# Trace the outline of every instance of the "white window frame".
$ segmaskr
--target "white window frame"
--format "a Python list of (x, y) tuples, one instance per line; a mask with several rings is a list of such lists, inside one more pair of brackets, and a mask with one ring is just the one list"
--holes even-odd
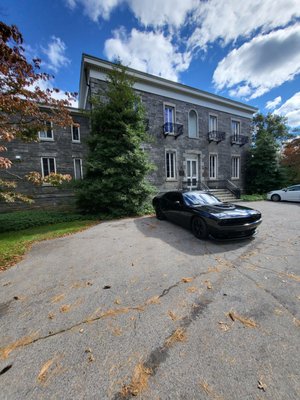
[[(216, 153), (209, 153), (209, 180), (216, 180), (218, 176), (218, 154)], [(215, 162), (214, 164), (213, 171), (211, 168), (211, 157), (213, 157), (215, 158)], [(212, 176), (212, 172), (214, 172), (214, 176)]]
[(234, 155), (231, 158), (231, 178), (232, 180), (236, 180), (240, 179), (240, 156)]
[[(199, 137), (198, 124), (198, 114), (196, 110), (194, 109), (190, 109), (188, 113), (188, 137), (192, 139), (197, 139)], [(196, 116), (196, 136), (190, 136), (190, 112), (193, 112), (191, 111), (195, 112)]]
[[(240, 138), (241, 132), (241, 121), (237, 119), (232, 119), (231, 122), (231, 129), (232, 135), (234, 139), (234, 140), (238, 140)], [(236, 123), (238, 127), (238, 132), (237, 132), (233, 129), (234, 123)]]
[[(77, 180), (83, 179), (83, 172), (82, 163), (82, 159), (78, 157), (74, 157), (73, 159), (74, 173), (74, 179)], [(79, 160), (80, 162), (80, 166), (81, 176), (79, 177), (76, 176), (76, 160)]]
[(78, 129), (78, 133), (79, 139), (77, 140), (74, 139), (74, 132), (73, 128), (74, 129), (74, 125), (71, 125), (71, 129), (72, 141), (74, 143), (79, 143), (81, 142), (80, 127), (81, 126), (75, 127), (76, 128)]
[[(47, 134), (47, 129), (42, 131), (40, 131), (38, 132), (39, 140), (44, 141), (54, 141), (54, 139), (53, 124), (54, 123), (50, 122), (51, 130), (51, 138), (41, 136), (41, 134), (42, 132), (46, 134)], [(47, 124), (46, 122), (45, 125)]]
[[(173, 130), (171, 131), (165, 131), (165, 133), (172, 134), (174, 135), (175, 131), (175, 127), (174, 125), (176, 122), (176, 105), (171, 103), (164, 102), (163, 105), (163, 112), (164, 124), (168, 123), (172, 123), (173, 127)], [(172, 121), (166, 121), (165, 118), (165, 109), (168, 108), (173, 108), (174, 112), (173, 111), (173, 116)]]
[(44, 170), (43, 159), (48, 159), (48, 168), (50, 172), (49, 163), (49, 159), (53, 159), (54, 161), (54, 172), (55, 174), (57, 170), (56, 167), (56, 158), (54, 157), (46, 156), (42, 156), (41, 159), (41, 165), (42, 177), (44, 178), (49, 175), (46, 175), (45, 177)]
[[(214, 114), (211, 114), (210, 112), (209, 116), (208, 129), (209, 132), (218, 131), (218, 115)], [(214, 118), (216, 121), (216, 129), (211, 129), (211, 118)]]
[[(177, 179), (177, 151), (172, 149), (166, 149), (165, 152), (165, 171), (166, 181), (176, 181)], [(173, 154), (173, 170), (169, 177), (168, 177), (167, 173), (168, 171), (168, 167), (167, 162), (168, 164), (167, 155), (168, 154)], [(171, 165), (169, 165), (169, 171), (171, 171)], [(170, 158), (169, 159), (170, 161)]]

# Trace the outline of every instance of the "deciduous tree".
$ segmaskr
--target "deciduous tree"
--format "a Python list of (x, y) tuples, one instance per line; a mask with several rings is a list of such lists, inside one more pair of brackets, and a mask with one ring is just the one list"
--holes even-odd
[[(72, 125), (72, 119), (66, 107), (70, 106), (70, 102), (75, 95), (67, 92), (65, 100), (55, 100), (52, 95), (60, 91), (56, 89), (42, 89), (40, 83), (50, 81), (51, 76), (45, 73), (40, 72), (40, 59), (35, 59), (29, 62), (26, 58), (23, 46), (23, 36), (15, 25), (9, 26), (0, 21), (0, 152), (4, 153), (7, 149), (4, 143), (19, 139), (27, 141), (37, 140), (38, 131), (43, 130), (47, 121), (62, 126)], [(16, 182), (3, 178), (3, 173), (0, 185), (0, 201), (12, 202), (16, 200), (31, 201), (27, 197), (15, 191)], [(55, 184), (71, 178), (67, 175), (54, 174), (45, 178), (49, 183)], [(3, 155), (0, 158), (0, 168), (6, 170), (12, 166), (12, 161)], [(36, 172), (29, 175), (28, 179), (34, 183), (39, 184), (43, 182), (43, 178)]]
[(298, 138), (292, 139), (284, 145), (282, 156), (282, 160), (281, 161), (282, 165), (286, 167), (289, 173), (290, 183), (299, 183), (300, 181), (300, 137), (296, 137)]

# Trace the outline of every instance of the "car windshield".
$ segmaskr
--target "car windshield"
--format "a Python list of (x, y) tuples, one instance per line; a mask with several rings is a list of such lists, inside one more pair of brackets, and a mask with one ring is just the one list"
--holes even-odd
[(189, 193), (184, 193), (183, 196), (184, 200), (187, 205), (208, 205), (217, 204), (221, 202), (213, 195), (207, 193), (193, 192), (187, 192)]

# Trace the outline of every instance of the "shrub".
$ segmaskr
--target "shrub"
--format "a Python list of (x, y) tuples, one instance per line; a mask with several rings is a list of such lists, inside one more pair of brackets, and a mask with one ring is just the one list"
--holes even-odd
[(0, 214), (0, 233), (12, 231), (17, 231), (39, 226), (53, 224), (63, 222), (69, 222), (79, 220), (83, 220), (92, 219), (92, 217), (86, 215), (82, 215), (77, 213), (62, 212), (50, 211), (19, 211), (13, 212)]

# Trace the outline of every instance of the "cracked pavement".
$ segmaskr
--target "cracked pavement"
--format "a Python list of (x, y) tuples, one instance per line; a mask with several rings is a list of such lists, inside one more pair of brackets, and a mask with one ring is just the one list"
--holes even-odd
[(0, 399), (113, 399), (177, 400), (206, 399), (222, 400), (259, 399), (281, 400), (300, 399), (300, 204), (288, 203), (257, 202), (245, 204), (262, 211), (263, 222), (254, 240), (229, 242), (199, 241), (190, 232), (168, 222), (149, 217), (105, 222), (75, 235), (36, 244), (22, 262), (0, 274)]

